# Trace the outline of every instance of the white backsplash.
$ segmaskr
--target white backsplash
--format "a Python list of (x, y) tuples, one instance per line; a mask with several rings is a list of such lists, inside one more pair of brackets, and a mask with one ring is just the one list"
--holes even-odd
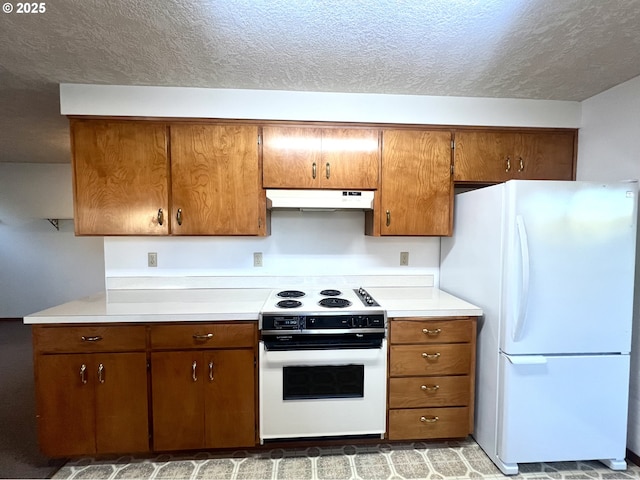
[[(206, 288), (211, 286), (205, 279), (209, 277), (228, 277), (235, 288), (246, 279), (247, 287), (259, 277), (270, 279), (281, 277), (295, 278), (298, 283), (312, 276), (335, 277), (345, 276), (357, 279), (364, 276), (395, 278), (409, 277), (421, 284), (437, 284), (440, 242), (439, 237), (372, 237), (364, 235), (364, 213), (359, 211), (315, 212), (291, 210), (272, 211), (271, 237), (104, 237), (105, 273), (107, 288)], [(157, 252), (157, 267), (147, 267), (147, 252)], [(253, 252), (262, 252), (263, 267), (253, 267)], [(409, 252), (409, 266), (400, 266), (400, 252)]]

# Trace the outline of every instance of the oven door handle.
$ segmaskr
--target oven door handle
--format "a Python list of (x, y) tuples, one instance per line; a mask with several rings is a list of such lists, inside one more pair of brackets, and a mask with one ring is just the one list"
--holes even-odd
[(372, 364), (376, 364), (382, 361), (386, 362), (386, 339), (383, 339), (381, 348), (336, 349), (316, 350), (267, 350), (262, 340), (260, 343), (260, 348), (265, 361), (269, 366), (288, 365), (339, 365), (347, 363)]

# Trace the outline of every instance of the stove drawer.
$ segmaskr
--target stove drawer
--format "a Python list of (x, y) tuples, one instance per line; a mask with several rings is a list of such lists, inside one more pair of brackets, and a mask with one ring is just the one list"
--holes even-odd
[(469, 407), (450, 407), (445, 408), (406, 409), (389, 410), (389, 440), (420, 439), (449, 438), (458, 438), (465, 437), (470, 433), (469, 428)]
[(393, 344), (420, 344), (443, 343), (467, 343), (471, 342), (475, 335), (475, 322), (469, 319), (455, 320), (406, 320), (408, 319), (399, 320), (395, 319), (392, 323), (390, 335), (390, 342)]
[(389, 408), (443, 407), (450, 406), (468, 406), (470, 402), (470, 378), (467, 374), (462, 376), (416, 377), (390, 378), (389, 386)]
[(213, 323), (200, 323), (173, 325), (152, 325), (150, 331), (151, 349), (183, 349), (222, 348), (253, 347), (256, 342), (256, 323), (246, 323), (232, 322), (228, 323), (217, 322)]
[(389, 372), (390, 376), (435, 375), (468, 375), (472, 365), (472, 344), (438, 344), (436, 345), (391, 345), (390, 350), (390, 367)]

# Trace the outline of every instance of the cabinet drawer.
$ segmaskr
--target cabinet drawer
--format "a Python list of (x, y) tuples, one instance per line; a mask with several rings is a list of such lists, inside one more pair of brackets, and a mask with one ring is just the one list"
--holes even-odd
[(422, 344), (435, 343), (466, 343), (471, 342), (474, 336), (475, 322), (469, 319), (463, 320), (393, 320), (391, 323), (390, 342), (394, 344), (414, 344), (418, 343)]
[(168, 325), (151, 325), (151, 348), (155, 349), (188, 348), (213, 348), (236, 347), (253, 347), (255, 343), (255, 324), (249, 323), (200, 323), (196, 324)]
[(452, 407), (448, 408), (408, 409), (389, 410), (389, 440), (412, 439), (453, 438), (466, 437), (469, 433), (469, 409), (465, 407)]
[(88, 352), (109, 352), (142, 350), (146, 349), (146, 331), (144, 326), (123, 326), (83, 325), (79, 326), (51, 327), (47, 326), (33, 326), (32, 331), (35, 351), (39, 353), (65, 353)]
[(425, 376), (446, 375), (465, 375), (470, 373), (472, 348), (470, 344), (438, 344), (434, 345), (403, 345), (390, 347), (390, 376), (402, 376), (421, 375)]
[(441, 407), (446, 406), (468, 406), (470, 398), (470, 376), (422, 377), (391, 378), (389, 386), (389, 408)]

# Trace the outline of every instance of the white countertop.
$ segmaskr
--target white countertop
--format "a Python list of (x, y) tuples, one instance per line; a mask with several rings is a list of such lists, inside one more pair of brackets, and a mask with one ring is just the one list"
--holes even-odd
[[(122, 290), (110, 293), (108, 300), (104, 292), (47, 309), (24, 317), (24, 324), (151, 322), (250, 320), (257, 320), (260, 310), (272, 289), (247, 288), (243, 289), (228, 289), (217, 288), (207, 289)], [(436, 288), (430, 287), (377, 287), (367, 289), (372, 296), (387, 312), (387, 317), (438, 316), (482, 316), (482, 310), (477, 307)]]

